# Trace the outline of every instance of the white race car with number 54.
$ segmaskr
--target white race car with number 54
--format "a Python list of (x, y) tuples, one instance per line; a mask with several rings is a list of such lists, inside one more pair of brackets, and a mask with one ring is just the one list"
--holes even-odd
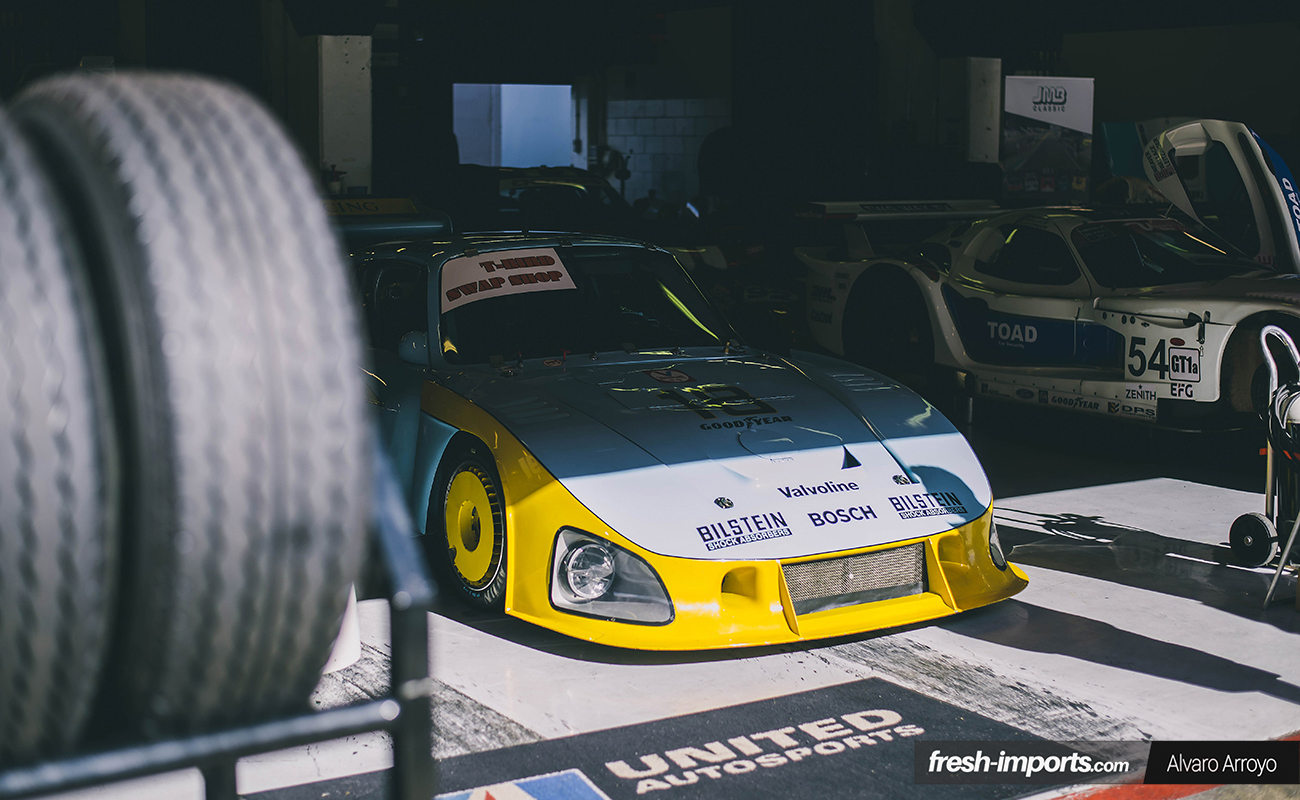
[[(1163, 132), (1145, 148), (1147, 175), (1183, 214), (1166, 207), (1104, 209), (1071, 207), (1006, 210), (971, 202), (814, 204), (804, 215), (843, 223), (844, 246), (795, 248), (797, 257), (809, 267), (807, 309), (812, 335), (827, 349), (906, 381), (929, 372), (934, 364), (962, 371), (979, 395), (1185, 427), (1202, 427), (1243, 420), (1266, 392), (1258, 332), (1269, 323), (1300, 334), (1300, 248), (1300, 199), (1287, 165), (1244, 124), (1200, 119)], [(874, 255), (861, 224), (895, 218), (961, 219), (906, 253), (884, 258)]]
[(840, 261), (826, 248), (802, 248), (796, 252), (810, 268), (808, 304), (812, 333), (822, 346), (902, 379), (919, 367), (937, 363), (968, 374), (978, 395), (1180, 426), (1206, 425), (1252, 411), (1252, 383), (1262, 364), (1258, 331), (1269, 323), (1300, 335), (1300, 276), (1265, 269), (1195, 222), (1146, 214), (1078, 208), (1040, 208), (1005, 212), (947, 229), (904, 257)]

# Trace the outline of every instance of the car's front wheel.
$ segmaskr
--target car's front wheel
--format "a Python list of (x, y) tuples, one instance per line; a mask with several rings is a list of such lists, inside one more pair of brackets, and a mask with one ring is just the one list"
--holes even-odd
[(430, 501), (427, 532), (428, 550), (432, 567), (446, 588), (472, 607), (495, 610), (503, 607), (507, 577), (504, 503), (497, 471), (485, 446), (478, 442), (465, 444), (454, 444), (444, 457), (436, 476)]

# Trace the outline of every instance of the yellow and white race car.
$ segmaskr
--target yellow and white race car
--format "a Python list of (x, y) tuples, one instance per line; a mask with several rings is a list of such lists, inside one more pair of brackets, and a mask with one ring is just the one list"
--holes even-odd
[(894, 381), (838, 360), (807, 353), (781, 356), (741, 345), (670, 254), (650, 245), (599, 235), (493, 233), (389, 243), (354, 257), (373, 348), (369, 380), (384, 437), (443, 589), (478, 607), (495, 609), (578, 638), (623, 647), (678, 650), (780, 643), (862, 632), (942, 617), (1009, 597), (1026, 586), (1026, 576), (1004, 558), (992, 520), (991, 491), (981, 465), (963, 436), (926, 401)]

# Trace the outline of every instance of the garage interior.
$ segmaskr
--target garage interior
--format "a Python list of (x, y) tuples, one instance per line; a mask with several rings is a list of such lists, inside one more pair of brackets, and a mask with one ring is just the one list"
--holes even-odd
[[(0, 98), (7, 102), (34, 80), (63, 71), (183, 70), (223, 78), (259, 97), (290, 132), (324, 191), (343, 197), (414, 197), (433, 209), (448, 201), (458, 164), (574, 166), (598, 174), (631, 204), (653, 196), (671, 209), (724, 205), (754, 220), (775, 219), (807, 201), (1008, 199), (998, 150), (1002, 78), (1015, 75), (1093, 79), (1095, 123), (1205, 117), (1244, 122), (1291, 164), (1300, 166), (1300, 18), (1294, 2), (1073, 3), (1026, 0), (847, 0), (540, 4), (499, 0), (237, 0), (211, 5), (162, 0), (9, 0), (0, 4)], [(1226, 541), (1233, 519), (1262, 507), (1265, 470), (1261, 429), (1189, 433), (1123, 425), (1015, 405), (944, 406), (970, 440), (991, 479), (1003, 542), (1031, 577), (1030, 588), (1013, 600), (938, 623), (798, 645), (680, 654), (614, 650), (442, 602), (428, 619), (439, 790), (458, 799), (481, 787), (571, 768), (636, 772), (639, 735), (687, 748), (756, 732), (752, 718), (771, 718), (774, 729), (860, 711), (845, 687), (906, 711), (905, 720), (966, 739), (995, 741), (1296, 740), (1300, 735), (1300, 621), (1294, 574), (1285, 574), (1273, 605), (1259, 607), (1273, 570), (1230, 566)], [(240, 796), (261, 798), (380, 797), (392, 759), (386, 735), (374, 733), (248, 758), (238, 768)], [(388, 691), (388, 605), (370, 599), (360, 604), (362, 652), (357, 664), (325, 677), (312, 698), (319, 709), (360, 702)], [(1163, 795), (1123, 794), (1118, 787), (963, 786), (969, 797), (1202, 797), (1206, 799), (1300, 797), (1288, 786), (1172, 787)], [(870, 789), (876, 766), (835, 767), (818, 780), (777, 785), (772, 795), (916, 797), (917, 786), (890, 778)], [(192, 770), (59, 795), (64, 798), (199, 798), (203, 779)], [(723, 775), (690, 787), (649, 786), (648, 793), (738, 797)], [(527, 144), (538, 106), (561, 110), (545, 123), (554, 144), (537, 162)], [(913, 749), (901, 742), (883, 760), (911, 771)], [(1105, 160), (1094, 149), (1092, 187)]]

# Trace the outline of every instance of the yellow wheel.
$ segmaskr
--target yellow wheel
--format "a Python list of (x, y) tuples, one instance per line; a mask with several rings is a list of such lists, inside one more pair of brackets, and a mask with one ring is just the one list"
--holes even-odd
[(496, 470), (486, 455), (486, 447), (477, 444), (452, 447), (444, 458), (435, 481), (429, 512), (430, 553), (432, 565), (446, 587), (471, 605), (482, 608), (498, 608), (503, 604), (505, 584), (505, 525), (502, 500)]

